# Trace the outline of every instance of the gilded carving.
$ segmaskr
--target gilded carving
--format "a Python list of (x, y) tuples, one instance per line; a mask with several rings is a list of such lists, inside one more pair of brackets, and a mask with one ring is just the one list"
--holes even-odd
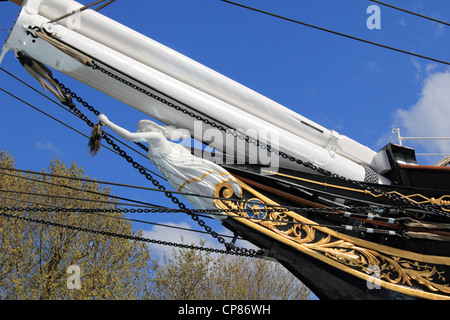
[[(433, 204), (438, 205), (443, 207), (440, 208), (444, 211), (450, 212), (450, 208), (446, 208), (450, 203), (450, 195), (444, 195), (437, 199), (433, 198), (429, 198), (421, 194), (416, 194), (404, 195), (396, 191), (391, 191), (386, 193), (389, 195), (395, 195), (401, 198), (406, 199), (414, 203), (419, 204)], [(358, 193), (363, 193), (371, 196), (375, 198), (383, 197), (385, 195), (381, 193), (375, 193), (371, 191), (341, 186), (312, 180), (284, 174), (278, 172), (266, 171), (272, 174), (286, 177), (298, 180), (317, 185), (321, 185), (325, 187), (346, 190)]]
[[(268, 229), (272, 232), (308, 249), (321, 254), (331, 260), (365, 274), (371, 274), (370, 270), (375, 266), (380, 272), (380, 280), (396, 285), (404, 285), (414, 288), (418, 284), (422, 285), (424, 290), (427, 289), (432, 292), (450, 294), (450, 287), (445, 282), (444, 271), (438, 271), (437, 266), (381, 253), (377, 251), (359, 246), (349, 241), (338, 238), (335, 233), (327, 233), (327, 229), (319, 226), (312, 221), (306, 222), (295, 218), (297, 214), (290, 211), (273, 211), (274, 205), (272, 201), (268, 202), (266, 198), (244, 184), (242, 188), (253, 195), (247, 202), (226, 199), (215, 199), (217, 207), (225, 209), (234, 209), (237, 215), (248, 218), (253, 222)], [(225, 195), (218, 188), (216, 195)], [(222, 185), (223, 190), (230, 188)]]

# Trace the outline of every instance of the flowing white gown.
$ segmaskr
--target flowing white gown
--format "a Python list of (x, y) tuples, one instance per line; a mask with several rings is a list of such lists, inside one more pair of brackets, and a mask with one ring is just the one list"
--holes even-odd
[[(142, 142), (146, 142), (149, 147), (148, 156), (151, 162), (156, 166), (158, 170), (168, 181), (176, 191), (201, 196), (194, 196), (184, 195), (191, 205), (198, 209), (217, 209), (213, 198), (215, 189), (225, 183), (229, 184), (237, 197), (241, 198), (242, 192), (241, 187), (237, 181), (228, 171), (216, 164), (208, 160), (197, 157), (191, 154), (188, 149), (181, 145), (167, 140), (166, 136), (173, 136), (178, 139), (177, 129), (170, 128), (170, 134), (164, 134), (165, 127), (160, 126), (149, 120), (143, 120), (149, 125), (143, 126), (138, 124), (139, 132), (132, 133), (116, 125), (103, 115), (99, 115), (98, 119), (124, 139), (131, 141)], [(211, 215), (215, 218), (221, 220), (225, 218), (224, 216)]]

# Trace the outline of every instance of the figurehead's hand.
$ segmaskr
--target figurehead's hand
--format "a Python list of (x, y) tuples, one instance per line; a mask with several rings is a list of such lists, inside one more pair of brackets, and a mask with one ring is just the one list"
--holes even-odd
[(102, 123), (106, 123), (110, 121), (109, 120), (104, 114), (99, 114), (98, 117), (98, 121)]

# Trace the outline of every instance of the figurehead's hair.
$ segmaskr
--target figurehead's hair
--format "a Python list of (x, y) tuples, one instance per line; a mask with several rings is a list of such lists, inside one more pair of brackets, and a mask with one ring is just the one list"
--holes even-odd
[(145, 132), (160, 131), (164, 135), (166, 139), (175, 140), (190, 138), (190, 134), (189, 130), (176, 128), (172, 126), (162, 126), (150, 120), (142, 120), (137, 123), (138, 132)]
[(99, 124), (94, 125), (92, 129), (91, 135), (88, 144), (91, 156), (95, 156), (99, 151), (101, 147), (102, 128), (101, 130), (102, 123), (97, 123)]

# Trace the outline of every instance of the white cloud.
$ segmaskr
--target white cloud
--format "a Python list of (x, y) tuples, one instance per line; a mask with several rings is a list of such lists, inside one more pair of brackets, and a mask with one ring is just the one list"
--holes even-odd
[(439, 23), (438, 23), (435, 31), (434, 32), (435, 35), (438, 36), (442, 35), (444, 31), (444, 25)]
[(416, 80), (419, 81), (423, 81), (427, 78), (431, 76), (439, 67), (440, 66), (436, 63), (429, 63), (424, 67), (420, 64), (418, 60), (414, 58), (410, 58), (413, 65), (416, 70)]
[[(443, 72), (438, 72), (430, 73), (435, 69), (429, 65), (426, 69), (428, 75), (424, 81), (423, 88), (417, 103), (406, 110), (402, 109), (397, 110), (396, 115), (403, 137), (450, 137), (450, 127), (448, 119), (450, 119), (450, 70)], [(425, 152), (432, 153), (450, 153), (450, 144), (448, 141), (436, 140), (419, 140), (414, 145), (420, 146)], [(410, 141), (405, 141), (405, 145), (410, 145)]]
[[(163, 226), (154, 226), (149, 230), (143, 230), (143, 237), (147, 238), (176, 243), (182, 243), (181, 237), (184, 244), (189, 244), (200, 245), (201, 241), (205, 241), (204, 247), (223, 250), (226, 247), (215, 238), (208, 234), (205, 234), (172, 228), (168, 228)], [(171, 257), (172, 252), (175, 247), (165, 245), (151, 244), (149, 246), (152, 251), (152, 254), (156, 256), (162, 257), (165, 252), (167, 257)], [(183, 221), (178, 223), (170, 222), (161, 222), (161, 224), (177, 227), (192, 229), (189, 223)], [(256, 247), (246, 241), (237, 241), (236, 245), (241, 247), (257, 249)], [(218, 234), (232, 236), (232, 232), (224, 228), (219, 229), (213, 228)], [(230, 243), (231, 238), (226, 237), (225, 241)], [(206, 221), (208, 225), (208, 221)]]
[(380, 66), (380, 59), (375, 59), (378, 61), (373, 61), (375, 60), (365, 62), (364, 67), (364, 68), (377, 74), (380, 74), (386, 70), (386, 68), (382, 66), (382, 63)]
[[(182, 237), (185, 244), (192, 244), (199, 245), (201, 237), (201, 235), (196, 233), (185, 230), (183, 230), (161, 226), (154, 226), (149, 230), (143, 230), (143, 236), (147, 238), (170, 242), (177, 243), (181, 243), (181, 239)], [(170, 253), (174, 247), (164, 245), (150, 244), (151, 249), (154, 254), (161, 255), (165, 252)], [(190, 225), (186, 222), (175, 223), (171, 222), (162, 222), (161, 224), (177, 227), (191, 229)]]
[(44, 141), (42, 141), (35, 143), (35, 147), (36, 149), (46, 151), (50, 151), (56, 155), (60, 154), (60, 150), (53, 144), (50, 142), (46, 140)]

